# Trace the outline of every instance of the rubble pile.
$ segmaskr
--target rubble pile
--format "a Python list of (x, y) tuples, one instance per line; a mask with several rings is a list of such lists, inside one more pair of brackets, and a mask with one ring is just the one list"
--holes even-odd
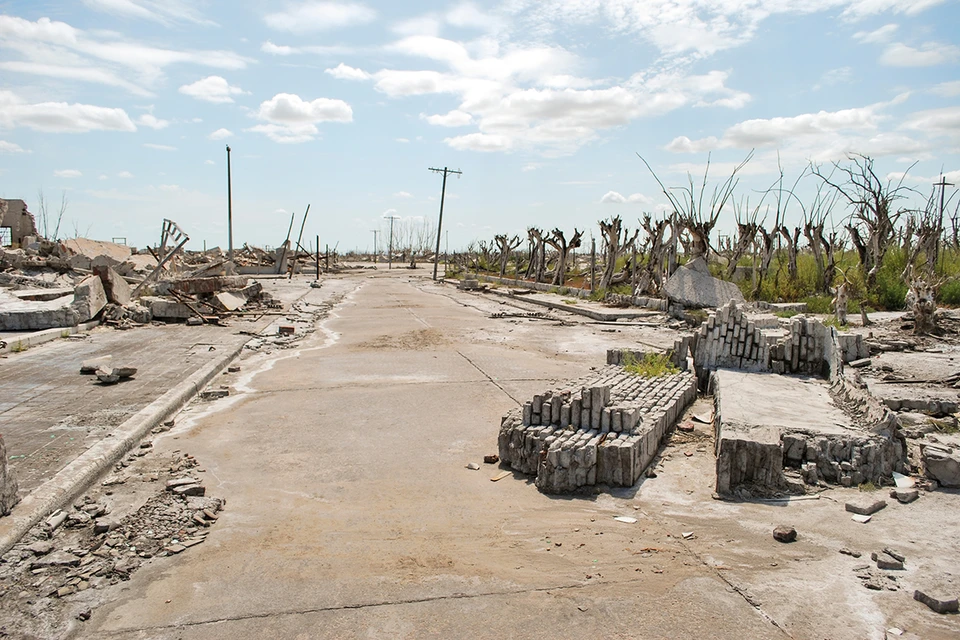
[(648, 378), (630, 373), (621, 366), (612, 364), (602, 368), (595, 374), (562, 388), (536, 395), (521, 408), (512, 410), (503, 417), (499, 434), (499, 456), (502, 463), (520, 472), (536, 476), (536, 487), (546, 493), (570, 492), (587, 485), (632, 486), (651, 462), (665, 436), (671, 431), (682, 412), (696, 397), (696, 379), (692, 371)]
[(141, 506), (124, 517), (114, 517), (110, 501), (115, 485), (125, 483), (134, 477), (112, 476), (105, 481), (106, 489), (101, 496), (87, 495), (68, 508), (54, 512), (0, 559), (0, 602), (16, 608), (30, 606), (41, 611), (54, 606), (56, 601), (90, 589), (100, 589), (128, 579), (142, 564), (150, 559), (178, 554), (204, 541), (212, 525), (216, 523), (225, 504), (223, 500), (205, 495), (205, 488), (195, 476), (197, 461), (187, 454), (176, 454), (170, 462), (169, 469), (136, 479), (157, 482), (163, 477), (169, 477), (163, 490), (152, 493)]
[[(128, 328), (154, 321), (187, 321), (200, 324), (218, 321), (221, 317), (254, 309), (273, 308), (277, 306), (259, 284), (237, 274), (236, 263), (248, 266), (253, 263), (271, 267), (265, 273), (272, 273), (277, 259), (262, 250), (247, 246), (236, 252), (235, 262), (230, 262), (219, 248), (198, 252), (185, 251), (181, 247), (137, 250), (125, 245), (76, 237), (58, 243), (27, 236), (20, 248), (0, 249), (0, 331), (20, 331), (72, 327), (97, 319), (116, 328)], [(176, 226), (166, 221), (165, 231)]]

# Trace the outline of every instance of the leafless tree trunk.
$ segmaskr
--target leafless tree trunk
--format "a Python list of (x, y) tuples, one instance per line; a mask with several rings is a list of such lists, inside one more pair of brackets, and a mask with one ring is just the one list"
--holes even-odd
[(496, 244), (499, 255), (500, 268), (499, 271), (499, 277), (503, 278), (505, 274), (507, 265), (511, 252), (518, 247), (521, 243), (519, 236), (515, 236), (510, 238), (504, 234), (500, 234), (495, 236), (494, 240)]
[(797, 226), (792, 232), (784, 225), (780, 225), (776, 230), (784, 239), (787, 248), (788, 258), (788, 274), (791, 280), (796, 280), (798, 273), (798, 267), (797, 260), (799, 249), (799, 240), (801, 233), (801, 229)]
[(567, 266), (571, 253), (577, 248), (581, 246), (583, 233), (575, 228), (573, 236), (568, 243), (562, 230), (555, 228), (551, 233), (550, 237), (544, 238), (544, 242), (548, 244), (556, 250), (558, 255), (558, 261), (552, 285), (564, 286), (565, 281)]
[(633, 238), (628, 239), (629, 230), (622, 227), (622, 222), (619, 216), (614, 216), (608, 220), (599, 222), (604, 244), (604, 268), (599, 285), (599, 289), (605, 289), (614, 283), (617, 260), (624, 251), (637, 237), (639, 230), (635, 232)]

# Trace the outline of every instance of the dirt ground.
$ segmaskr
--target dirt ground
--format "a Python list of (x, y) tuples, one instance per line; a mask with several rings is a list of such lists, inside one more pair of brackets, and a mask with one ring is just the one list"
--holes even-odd
[[(483, 455), (495, 452), (500, 416), (522, 399), (603, 364), (607, 347), (670, 346), (678, 332), (649, 322), (606, 324), (432, 283), (421, 274), (395, 270), (328, 278), (315, 299), (332, 304), (316, 331), (289, 345), (246, 351), (237, 370), (220, 377), (230, 396), (192, 404), (114, 475), (89, 493), (89, 504), (106, 504), (121, 528), (95, 536), (88, 527), (60, 528), (50, 541), (79, 558), (79, 567), (36, 567), (32, 552), (0, 565), (0, 637), (153, 638), (427, 637), (530, 638), (593, 636), (633, 638), (719, 637), (778, 638), (898, 638), (893, 628), (923, 638), (960, 637), (960, 616), (937, 614), (912, 599), (914, 588), (945, 596), (960, 596), (960, 498), (957, 491), (933, 490), (907, 506), (890, 499), (884, 491), (830, 488), (814, 495), (776, 501), (729, 502), (714, 499), (713, 427), (692, 419), (711, 415), (710, 398), (699, 398), (683, 418), (695, 431), (674, 433), (646, 477), (631, 489), (599, 489), (564, 497), (541, 495), (530, 478), (514, 473), (492, 483), (502, 469), (481, 463)], [(187, 476), (201, 478), (208, 497), (226, 502), (204, 525), (190, 520), (197, 509), (165, 497), (162, 511), (155, 505), (168, 479)], [(864, 498), (885, 498), (889, 504), (865, 525), (852, 521), (843, 503)], [(889, 546), (906, 556), (905, 570), (878, 574), (869, 556)], [(775, 542), (771, 530), (782, 523), (798, 529), (796, 543)], [(147, 514), (158, 514), (162, 539), (147, 536)], [(49, 589), (65, 581), (75, 588), (61, 596)], [(203, 538), (172, 554), (171, 545)]]

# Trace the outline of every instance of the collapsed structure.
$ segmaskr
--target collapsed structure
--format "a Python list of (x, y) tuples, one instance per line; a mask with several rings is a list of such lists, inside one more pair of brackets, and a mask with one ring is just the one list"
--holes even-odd
[(812, 318), (795, 317), (783, 328), (775, 316), (750, 314), (732, 300), (709, 315), (696, 332), (678, 340), (667, 355), (681, 372), (654, 378), (641, 378), (623, 367), (625, 351), (608, 351), (608, 365), (589, 377), (536, 396), (503, 417), (499, 434), (499, 455), (503, 463), (520, 472), (536, 476), (536, 487), (547, 493), (570, 492), (587, 485), (632, 486), (640, 478), (687, 406), (695, 399), (698, 387), (713, 394), (717, 492), (723, 496), (805, 492), (805, 486), (828, 482), (847, 486), (889, 480), (894, 472), (906, 472), (906, 447), (897, 431), (897, 419), (883, 403), (869, 393), (856, 371), (844, 364), (869, 354), (860, 336), (844, 335)]

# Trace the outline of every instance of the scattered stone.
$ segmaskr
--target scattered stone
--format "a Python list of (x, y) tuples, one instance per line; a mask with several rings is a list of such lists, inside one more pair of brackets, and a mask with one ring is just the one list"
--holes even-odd
[(947, 599), (940, 599), (930, 596), (919, 590), (915, 590), (914, 595), (914, 599), (926, 605), (932, 610), (940, 614), (953, 613), (960, 611), (960, 603), (957, 598)]
[(95, 374), (97, 370), (102, 368), (105, 369), (111, 364), (112, 354), (86, 360), (81, 363), (80, 374), (89, 375)]
[(287, 336), (294, 335), (295, 331), (295, 327), (287, 325), (282, 325), (278, 327), (278, 335)]
[(937, 443), (921, 443), (921, 459), (926, 476), (939, 482), (942, 487), (955, 488), (960, 487), (960, 453), (948, 446)]
[(198, 326), (203, 324), (203, 319), (197, 316), (191, 316), (186, 319), (185, 324), (188, 326)]
[(200, 393), (200, 398), (204, 400), (210, 400), (217, 399), (229, 396), (229, 389), (215, 389), (213, 390), (207, 390)]
[(883, 500), (877, 500), (867, 503), (846, 503), (845, 507), (846, 511), (863, 516), (869, 516), (884, 508), (888, 504)]
[(903, 504), (908, 504), (918, 499), (919, 497), (919, 491), (915, 489), (892, 489), (889, 497), (894, 498)]
[(35, 555), (45, 555), (51, 552), (54, 547), (53, 543), (49, 541), (37, 541), (25, 546), (25, 549), (31, 552)]
[(168, 480), (166, 483), (166, 490), (171, 491), (176, 487), (200, 483), (199, 480), (191, 477), (185, 477)]
[(885, 553), (877, 553), (875, 552), (871, 554), (871, 559), (875, 561), (878, 568), (884, 570), (902, 570), (904, 567), (903, 562)]
[(66, 519), (69, 514), (59, 509), (51, 515), (45, 522), (46, 527), (51, 531), (56, 530)]
[(773, 530), (773, 535), (774, 539), (782, 543), (789, 543), (794, 542), (797, 538), (797, 531), (793, 526), (780, 525)]
[(140, 565), (140, 561), (134, 556), (128, 556), (117, 561), (113, 566), (113, 571), (117, 573), (128, 574), (137, 569)]
[(861, 552), (849, 549), (850, 548), (841, 548), (838, 552), (842, 554), (857, 558), (861, 557)]
[(870, 358), (862, 358), (864, 359), (859, 359), (848, 363), (850, 367), (857, 368), (864, 368), (870, 366), (872, 362)]
[(484, 463), (489, 464), (494, 464), (498, 463), (500, 459), (498, 455), (494, 454), (492, 455), (485, 455), (483, 459)]
[(898, 551), (889, 547), (884, 547), (883, 552), (901, 562), (905, 562), (905, 555)]
[(235, 373), (241, 371), (241, 366), (239, 365), (232, 365), (228, 367), (228, 372), (231, 373)]
[(77, 619), (81, 621), (85, 621), (89, 620), (92, 614), (91, 609), (85, 609), (77, 614)]
[(164, 550), (171, 554), (179, 554), (187, 548), (180, 544), (172, 544), (165, 547), (164, 546)]
[(852, 520), (859, 523), (864, 524), (868, 523), (872, 518), (872, 516), (866, 515), (859, 515), (859, 514), (851, 517)]
[(695, 429), (693, 422), (682, 422), (677, 425), (677, 430), (683, 432), (693, 432)]
[(118, 520), (110, 518), (99, 518), (94, 523), (94, 534), (100, 534), (115, 530), (120, 526), (120, 522)]
[(205, 496), (205, 487), (199, 484), (188, 484), (174, 487), (172, 490), (174, 494), (182, 496)]
[(481, 467), (477, 464), (472, 462), (466, 465), (466, 468), (472, 470), (479, 470), (480, 468)]
[(31, 562), (30, 569), (37, 569), (47, 567), (74, 567), (80, 565), (81, 558), (71, 553), (60, 550), (48, 554)]

